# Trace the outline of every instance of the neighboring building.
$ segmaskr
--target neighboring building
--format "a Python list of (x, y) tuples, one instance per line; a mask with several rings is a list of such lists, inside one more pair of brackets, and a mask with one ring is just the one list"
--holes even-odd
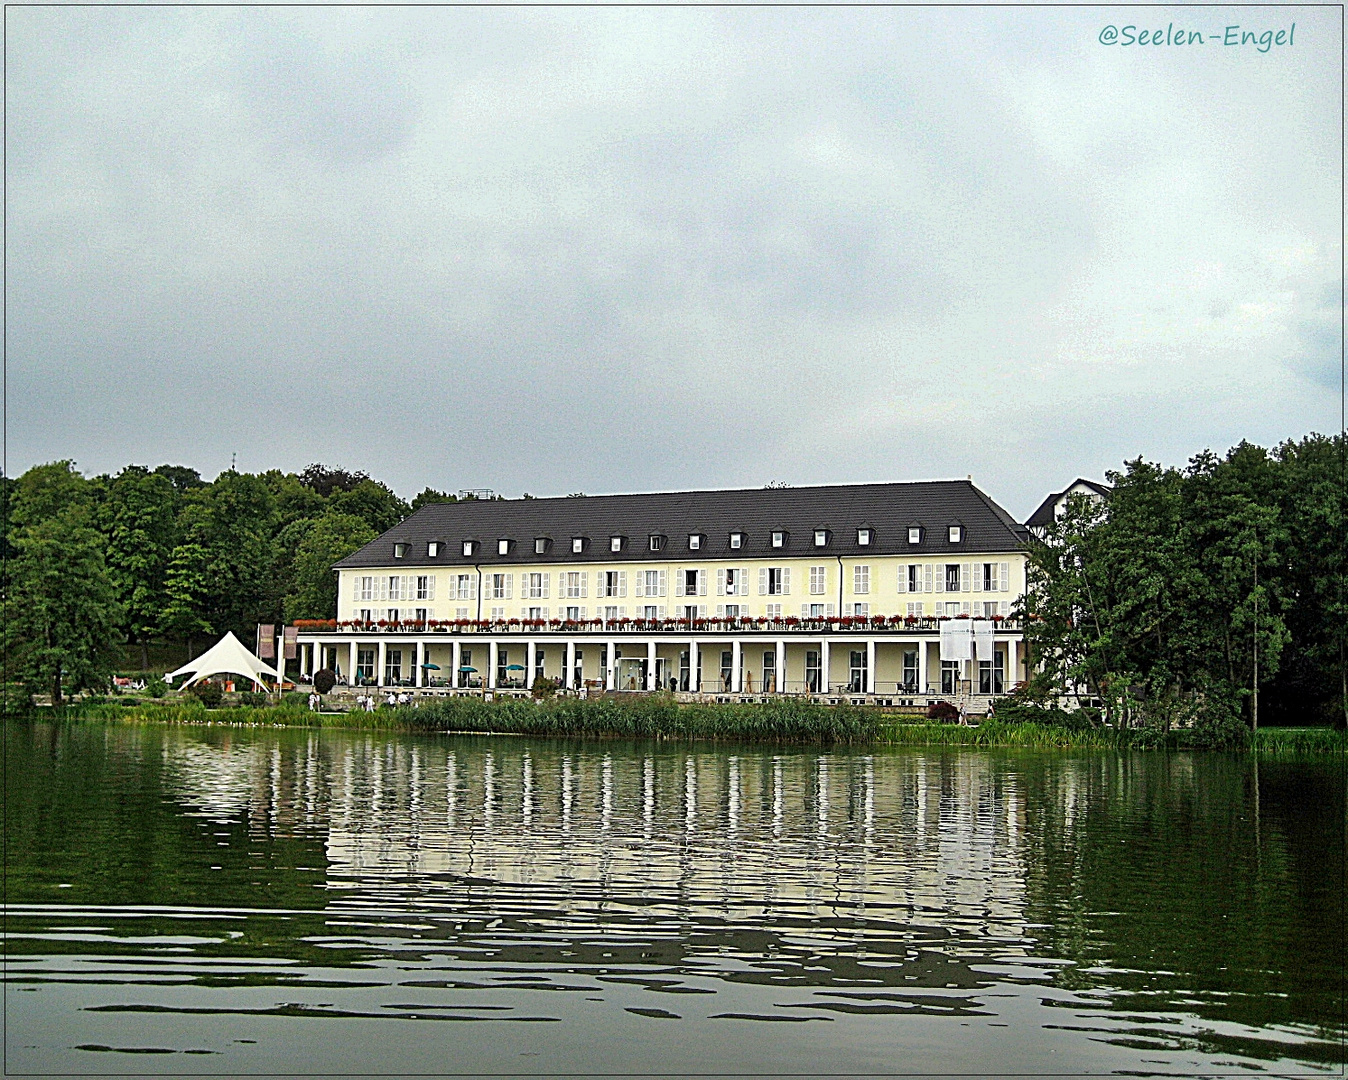
[(491, 690), (531, 685), (539, 675), (570, 689), (613, 690), (675, 689), (687, 693), (791, 693), (979, 697), (1006, 692), (1024, 673), (1020, 629), (1012, 614), (1025, 586), (1024, 528), (970, 481), (935, 482), (690, 492), (430, 504), (338, 564), (338, 622), (301, 628), (301, 668), (330, 667), (349, 683)]
[(1062, 517), (1066, 512), (1068, 500), (1071, 495), (1081, 495), (1096, 501), (1102, 501), (1107, 498), (1112, 489), (1107, 485), (1078, 477), (1067, 489), (1048, 496), (1027, 520), (1026, 527), (1037, 536), (1042, 538), (1048, 526)]

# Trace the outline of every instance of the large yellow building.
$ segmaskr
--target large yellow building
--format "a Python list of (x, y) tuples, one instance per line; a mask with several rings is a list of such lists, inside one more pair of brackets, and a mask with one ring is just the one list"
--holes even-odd
[(955, 481), (516, 500), (474, 500), (426, 506), (339, 564), (338, 621), (300, 629), (303, 670), (327, 665), (351, 685), (416, 686), (443, 692), (490, 692), (530, 686), (540, 677), (577, 692), (668, 689), (691, 694), (811, 694), (899, 700), (994, 697), (1024, 676), (1021, 634), (1014, 613), (1024, 589), (1024, 528), (971, 482)]

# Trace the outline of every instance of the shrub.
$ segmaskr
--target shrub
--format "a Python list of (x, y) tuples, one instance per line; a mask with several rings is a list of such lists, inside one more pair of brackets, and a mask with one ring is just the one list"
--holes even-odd
[(146, 689), (148, 694), (155, 699), (163, 698), (169, 689), (168, 684), (161, 678), (155, 678), (148, 683)]
[(266, 707), (269, 703), (269, 696), (265, 693), (250, 691), (245, 691), (239, 694), (239, 703), (244, 706), (252, 708)]
[(219, 683), (211, 682), (198, 682), (190, 687), (188, 692), (195, 697), (207, 708), (219, 708), (223, 699), (223, 688)]
[(552, 680), (541, 676), (535, 679), (532, 688), (532, 696), (536, 699), (543, 700), (552, 699), (555, 695), (556, 687)]
[(960, 715), (958, 708), (949, 702), (941, 700), (931, 703), (928, 707), (926, 716), (929, 721), (952, 722), (958, 720)]
[(331, 669), (323, 668), (315, 672), (313, 676), (313, 684), (315, 691), (321, 695), (325, 695), (331, 692), (337, 681), (337, 674)]

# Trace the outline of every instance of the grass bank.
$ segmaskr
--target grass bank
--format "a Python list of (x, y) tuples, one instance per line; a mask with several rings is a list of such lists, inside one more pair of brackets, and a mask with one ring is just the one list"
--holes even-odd
[[(419, 707), (381, 708), (372, 713), (313, 713), (296, 700), (265, 707), (242, 706), (208, 710), (193, 699), (76, 705), (62, 711), (67, 718), (159, 723), (357, 729), (418, 733), (471, 732), (570, 738), (621, 738), (820, 745), (1017, 747), (1029, 749), (1149, 749), (1172, 750), (1206, 748), (1190, 732), (1068, 727), (1048, 722), (991, 720), (974, 727), (898, 720), (877, 710), (847, 706), (828, 706), (789, 700), (757, 704), (679, 704), (664, 696), (631, 698), (566, 699), (548, 702), (513, 699), (491, 702), (465, 697), (422, 702)], [(1325, 728), (1267, 729), (1257, 732), (1249, 747), (1261, 753), (1317, 754), (1345, 751), (1345, 733)]]

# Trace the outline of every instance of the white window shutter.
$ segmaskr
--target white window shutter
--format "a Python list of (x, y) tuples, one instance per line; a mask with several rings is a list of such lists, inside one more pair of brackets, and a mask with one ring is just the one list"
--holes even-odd
[(427, 599), (431, 601), (435, 601), (436, 583), (438, 575), (433, 574), (428, 576), (428, 594)]
[(469, 600), (477, 600), (477, 580), (475, 576), (469, 576)]
[(706, 572), (704, 568), (697, 571), (698, 577), (698, 595), (703, 596), (707, 595), (707, 591)]
[(760, 567), (758, 591), (759, 596), (763, 596), (767, 594), (767, 582), (768, 572), (767, 568)]
[(782, 571), (782, 591), (783, 595), (790, 595), (790, 579), (791, 571), (789, 567), (785, 567)]
[(924, 591), (929, 593), (933, 591), (933, 568), (931, 564), (925, 565), (924, 580), (925, 586)]
[(619, 584), (619, 591), (618, 595), (621, 597), (627, 597), (627, 572), (624, 570), (619, 572), (618, 582)]
[(1010, 591), (1010, 565), (1007, 561), (1000, 564), (999, 583), (1000, 591)]
[(809, 618), (809, 603), (802, 603), (801, 608), (801, 618)]
[(662, 620), (666, 619), (666, 606), (660, 605), (658, 608), (658, 618)]
[(580, 594), (581, 598), (587, 598), (588, 594), (588, 571), (582, 571), (580, 574)]
[(634, 597), (644, 597), (646, 594), (644, 579), (644, 572), (638, 571), (635, 575), (633, 593)]
[(704, 620), (707, 616), (707, 605), (698, 605), (698, 617)]
[(513, 585), (514, 573), (509, 573), (505, 575), (504, 587), (505, 586), (505, 599), (513, 599)]
[(935, 592), (940, 593), (945, 592), (945, 568), (944, 564), (937, 564), (935, 568)]
[(658, 595), (664, 598), (667, 594), (667, 571), (663, 569), (659, 570), (658, 587)]
[(549, 598), (551, 573), (542, 573), (542, 598)]
[(684, 573), (682, 568), (676, 569), (675, 584), (675, 596), (684, 596)]
[(722, 568), (717, 570), (717, 596), (724, 596), (726, 587), (725, 582), (726, 576), (725, 569)]
[(623, 618), (627, 617), (627, 609), (625, 605), (619, 605), (619, 618)]
[(718, 619), (724, 617), (725, 611), (725, 606), (722, 604), (717, 604), (716, 607), (716, 616)]
[(973, 564), (972, 585), (972, 591), (977, 592), (982, 592), (983, 564)]
[(747, 568), (741, 568), (738, 574), (739, 582), (738, 594), (741, 596), (748, 596), (748, 579)]
[(971, 591), (971, 564), (966, 563), (961, 565), (961, 592), (967, 592)]
[(971, 614), (971, 603), (968, 601), (964, 601), (962, 604), (962, 614), (967, 616)]
[(832, 603), (828, 603), (826, 606), (826, 617), (832, 617), (835, 613), (835, 605)]
[(905, 593), (908, 591), (908, 565), (902, 564), (898, 566), (897, 585), (897, 593)]
[(1008, 601), (1000, 601), (1000, 607), (999, 612), (1003, 617), (1008, 615)]
[(542, 609), (542, 618), (546, 620), (549, 618), (549, 609), (546, 605)]

